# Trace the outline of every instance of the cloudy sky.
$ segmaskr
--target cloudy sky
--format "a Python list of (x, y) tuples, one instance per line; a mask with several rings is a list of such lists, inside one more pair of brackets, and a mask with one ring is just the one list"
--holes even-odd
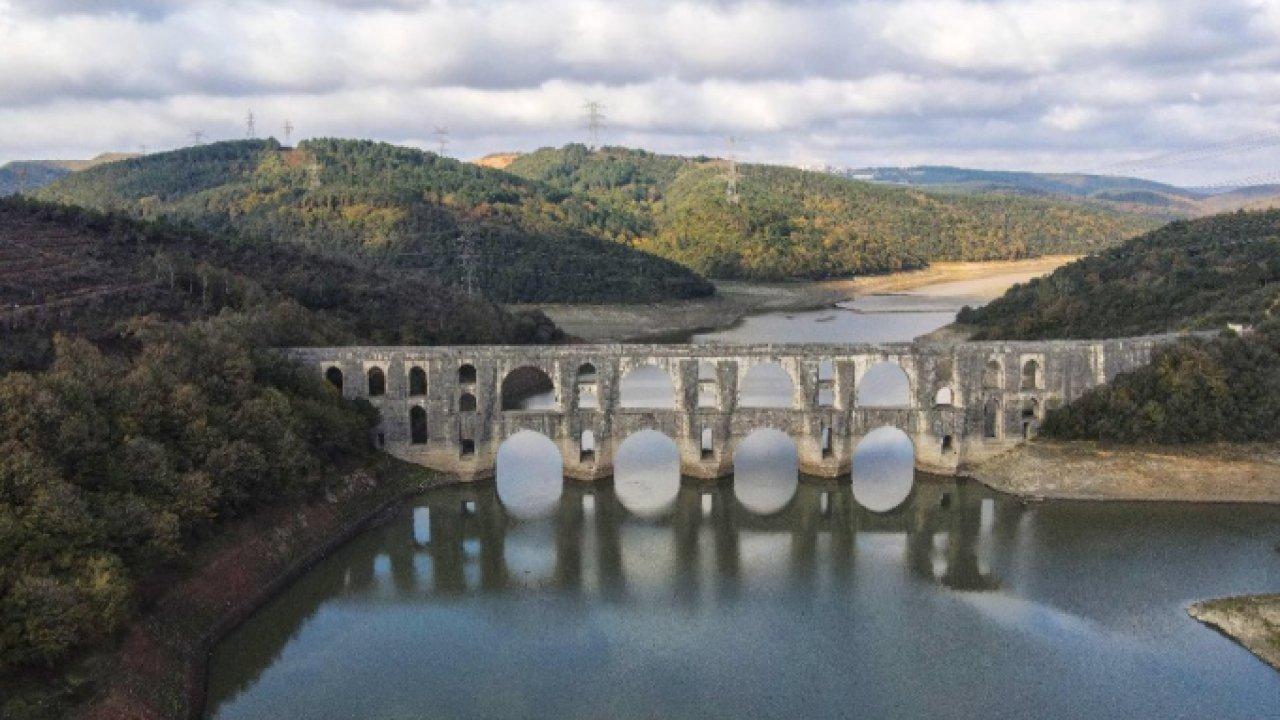
[[(246, 112), (255, 112), (259, 134), (279, 135), (287, 118), (302, 136), (360, 136), (432, 148), (435, 127), (448, 126), (451, 155), (468, 158), (499, 150), (522, 150), (583, 139), (583, 101), (598, 99), (608, 115), (604, 141), (674, 152), (721, 154), (728, 134), (740, 137), (738, 155), (752, 160), (839, 165), (943, 163), (992, 168), (1123, 172), (1191, 184), (1280, 177), (1280, 0), (907, 0), (900, 2), (830, 2), (819, 0), (552, 0), (459, 2), (439, 0), (0, 0), (0, 161), (41, 157), (86, 157), (105, 150), (165, 149), (185, 144), (196, 129), (208, 139), (243, 137)], [(1122, 163), (1165, 153), (1175, 155), (1127, 166)]]

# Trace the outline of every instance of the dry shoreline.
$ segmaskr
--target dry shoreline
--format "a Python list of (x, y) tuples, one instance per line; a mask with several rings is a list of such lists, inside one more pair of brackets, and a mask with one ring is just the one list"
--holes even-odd
[(968, 473), (992, 489), (1031, 500), (1154, 501), (1233, 503), (1280, 503), (1280, 443), (1213, 444), (1185, 446), (1137, 446), (1086, 442), (1035, 441), (976, 465)]
[(1194, 603), (1187, 611), (1190, 616), (1221, 633), (1239, 644), (1276, 670), (1280, 672), (1280, 594), (1260, 595), (1222, 598)]
[(942, 283), (977, 281), (975, 285), (982, 294), (993, 297), (1012, 284), (1045, 274), (1077, 257), (1058, 255), (1025, 260), (976, 262), (938, 262), (922, 270), (838, 280), (761, 283), (734, 281), (716, 282), (717, 294), (709, 298), (642, 304), (609, 304), (603, 305), (557, 304), (514, 305), (515, 309), (540, 309), (570, 335), (592, 342), (619, 342), (661, 339), (730, 327), (750, 314), (773, 311), (798, 311), (820, 309), (865, 294), (901, 292)]

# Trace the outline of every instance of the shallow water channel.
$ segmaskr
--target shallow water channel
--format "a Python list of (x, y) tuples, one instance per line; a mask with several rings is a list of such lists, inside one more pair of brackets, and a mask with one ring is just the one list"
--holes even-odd
[[(855, 455), (852, 483), (801, 478), (788, 437), (760, 429), (735, 451), (736, 477), (715, 485), (681, 479), (672, 441), (654, 432), (637, 433), (618, 450), (613, 484), (562, 483), (557, 452), (534, 436), (517, 435), (500, 451), (497, 483), (431, 491), (332, 554), (218, 645), (212, 657), (207, 714), (215, 718), (754, 718), (939, 717), (1280, 718), (1280, 676), (1233, 643), (1187, 617), (1185, 605), (1202, 598), (1267, 591), (1280, 587), (1280, 508), (1215, 505), (1045, 503), (1028, 506), (968, 482), (915, 476), (906, 436), (870, 434)], [(949, 322), (957, 307), (975, 298), (935, 288), (907, 295), (865, 297), (833, 310), (754, 316), (733, 329), (691, 337), (692, 342), (843, 342), (907, 340)]]

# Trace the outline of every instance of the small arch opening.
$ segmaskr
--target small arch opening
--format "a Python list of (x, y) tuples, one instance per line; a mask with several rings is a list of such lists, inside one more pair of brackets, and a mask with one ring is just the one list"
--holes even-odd
[(463, 393), (459, 399), (459, 412), (474, 412), (477, 408), (477, 401), (475, 395), (471, 393)]
[(911, 396), (910, 381), (906, 372), (899, 364), (889, 361), (882, 361), (869, 368), (858, 384), (856, 395), (858, 406), (865, 407), (896, 408), (911, 406)]
[(821, 454), (824, 459), (830, 459), (833, 455), (832, 428), (823, 424), (820, 428), (819, 437)]
[(935, 407), (950, 407), (954, 405), (954, 391), (950, 386), (945, 386), (938, 389), (935, 394), (934, 403)]
[(542, 369), (532, 366), (522, 366), (510, 372), (504, 377), (501, 388), (502, 410), (506, 411), (517, 410), (540, 410), (553, 409), (555, 405), (555, 386), (549, 375)]
[(427, 389), (427, 378), (425, 370), (419, 366), (414, 366), (409, 373), (409, 394), (412, 396), (422, 396), (426, 395)]
[(340, 392), (343, 390), (343, 373), (337, 366), (331, 366), (326, 370), (325, 377), (328, 382)]
[(367, 376), (368, 384), (368, 396), (383, 396), (386, 392), (386, 377), (384, 371), (379, 367), (373, 367), (368, 370)]
[(596, 446), (594, 432), (591, 430), (584, 430), (580, 439), (580, 454), (579, 461), (583, 463), (590, 463), (595, 461), (595, 448)]
[(428, 437), (427, 414), (424, 408), (418, 406), (411, 408), (409, 416), (410, 422), (410, 433), (411, 443), (419, 445), (427, 443)]
[(584, 363), (577, 370), (575, 384), (577, 407), (581, 409), (599, 409), (598, 380), (597, 368), (591, 363)]
[(1042, 384), (1042, 377), (1040, 369), (1040, 364), (1034, 359), (1029, 359), (1024, 364), (1022, 369), (1021, 386), (1021, 390), (1032, 390), (1041, 388)]
[(953, 436), (949, 435), (945, 435), (942, 440), (941, 449), (942, 455), (952, 454), (955, 450)]
[(1000, 406), (998, 401), (993, 397), (984, 405), (983, 420), (983, 437), (990, 439), (997, 439), (999, 436), (1000, 424)]
[(703, 461), (714, 459), (715, 454), (714, 447), (714, 435), (712, 427), (708, 425), (703, 425), (700, 434), (700, 446), (701, 452), (700, 456)]
[(474, 365), (467, 363), (459, 367), (458, 374), (458, 383), (466, 385), (475, 384), (477, 381), (477, 371)]
[(717, 369), (711, 361), (701, 360), (698, 365), (698, 408), (715, 408), (719, 406)]
[(676, 396), (674, 386), (668, 373), (655, 365), (649, 364), (634, 368), (624, 376), (620, 385), (621, 407), (626, 408), (671, 409), (676, 408)]
[(983, 374), (983, 387), (987, 389), (999, 389), (1003, 387), (1002, 377), (1003, 373), (1000, 361), (992, 359), (986, 363)]

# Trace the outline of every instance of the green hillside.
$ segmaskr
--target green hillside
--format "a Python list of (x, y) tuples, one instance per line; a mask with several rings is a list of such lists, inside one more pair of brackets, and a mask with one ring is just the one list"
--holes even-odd
[(597, 228), (609, 238), (668, 257), (711, 277), (765, 279), (836, 277), (920, 267), (932, 260), (984, 260), (1094, 251), (1156, 225), (1150, 218), (1066, 202), (1014, 196), (969, 196), (868, 183), (780, 166), (740, 165), (739, 202), (732, 205), (726, 198), (726, 168), (722, 162), (705, 157), (684, 158), (622, 148), (607, 148), (593, 152), (578, 144), (556, 149), (546, 148), (517, 158), (506, 171), (553, 187), (570, 196), (562, 206), (573, 223)]
[(1010, 289), (1004, 296), (979, 309), (961, 311), (958, 321), (977, 326), (980, 339), (1019, 339), (1111, 337), (1194, 328), (1222, 327), (1225, 323), (1261, 323), (1280, 311), (1280, 211), (1234, 213), (1173, 223), (1111, 249), (1059, 268), (1053, 274)]
[(337, 343), (360, 341), (396, 344), (478, 343), (548, 341), (558, 337), (552, 324), (539, 314), (514, 315), (486, 300), (468, 297), (453, 287), (296, 245), (221, 239), (201, 232), (36, 201), (9, 198), (0, 202), (0, 370), (43, 367), (51, 356), (53, 331), (69, 332), (110, 344), (125, 336), (127, 323), (137, 315), (173, 321), (192, 321), (224, 313), (280, 308), (281, 322), (270, 339), (272, 344), (303, 344), (309, 339)]
[(500, 301), (646, 301), (707, 295), (714, 289), (705, 281), (677, 264), (601, 238), (570, 220), (563, 192), (515, 176), (411, 149), (373, 142), (324, 139), (306, 141), (289, 150), (270, 140), (217, 143), (113, 163), (71, 175), (39, 191), (38, 198), (125, 213), (148, 219), (166, 218), (188, 222), (203, 230), (298, 245), (312, 250), (371, 259), (381, 265), (453, 285), (464, 284), (461, 237), (468, 237), (475, 260), (475, 283), (488, 297)]

